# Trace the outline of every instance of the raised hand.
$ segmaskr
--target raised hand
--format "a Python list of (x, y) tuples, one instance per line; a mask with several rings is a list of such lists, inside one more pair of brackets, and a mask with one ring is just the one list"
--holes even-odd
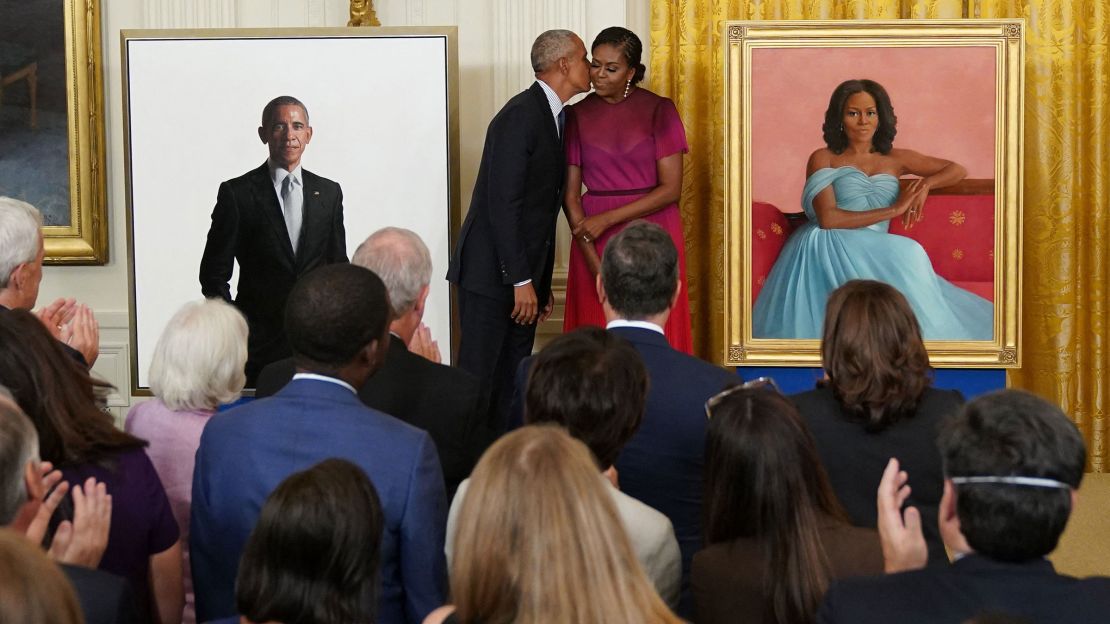
[(90, 477), (83, 486), (76, 486), (71, 489), (74, 503), (74, 520), (61, 522), (56, 530), (49, 554), (57, 562), (94, 568), (99, 564), (107, 544), (111, 518), (112, 498), (106, 491), (106, 486)]
[(877, 522), (884, 559), (885, 572), (891, 573), (922, 568), (926, 564), (928, 556), (927, 547), (923, 536), (919, 511), (913, 507), (908, 507), (902, 512), (902, 506), (910, 494), (911, 490), (908, 484), (908, 473), (900, 470), (898, 459), (891, 458), (884, 472), (877, 493)]
[(414, 333), (408, 345), (409, 351), (436, 363), (442, 363), (441, 353), (438, 346), (438, 342), (432, 339), (430, 330), (425, 324), (421, 323)]

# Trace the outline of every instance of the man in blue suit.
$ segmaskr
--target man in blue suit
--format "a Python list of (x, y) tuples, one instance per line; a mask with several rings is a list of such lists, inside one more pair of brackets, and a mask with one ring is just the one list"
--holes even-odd
[(358, 266), (338, 264), (322, 267), (303, 277), (291, 291), (285, 313), (285, 326), (298, 371), (291, 382), (273, 397), (262, 399), (213, 417), (205, 428), (196, 457), (193, 487), (190, 546), (198, 622), (235, 615), (234, 589), (240, 555), (266, 497), (286, 477), (330, 457), (348, 459), (364, 469), (380, 495), (386, 523), (382, 544), (378, 623), (419, 622), (445, 600), (446, 573), (443, 547), (446, 516), (444, 484), (434, 444), (426, 433), (361, 403), (355, 392), (380, 365), (389, 346), (389, 300), (383, 283), (373, 272)]
[(612, 238), (604, 250), (597, 287), (609, 330), (631, 342), (640, 353), (649, 374), (650, 383), (645, 414), (641, 426), (619, 455), (616, 464), (622, 492), (667, 515), (673, 525), (682, 555), (683, 573), (679, 615), (693, 616), (689, 590), (689, 572), (692, 555), (702, 547), (701, 515), (704, 447), (707, 422), (703, 407), (707, 399), (738, 379), (734, 374), (671, 348), (662, 330), (679, 293), (678, 253), (668, 233), (657, 225), (638, 220)]

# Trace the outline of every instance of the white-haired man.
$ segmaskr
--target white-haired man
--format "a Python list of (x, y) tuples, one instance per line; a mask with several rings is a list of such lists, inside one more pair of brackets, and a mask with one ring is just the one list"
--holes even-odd
[[(41, 230), (42, 218), (38, 210), (26, 202), (8, 197), (0, 197), (0, 308), (32, 310), (36, 303), (41, 282), (44, 254), (44, 242)], [(70, 354), (87, 366), (94, 364), (99, 352), (99, 336), (98, 325), (90, 308), (73, 300), (60, 298), (36, 313), (50, 331), (67, 349)]]

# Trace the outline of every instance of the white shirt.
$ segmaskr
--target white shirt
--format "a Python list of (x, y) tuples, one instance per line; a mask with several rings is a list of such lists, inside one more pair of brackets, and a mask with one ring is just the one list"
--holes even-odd
[(268, 159), (267, 163), (269, 167), (271, 180), (279, 203), (283, 213), (285, 210), (284, 201), (282, 196), (281, 187), (286, 176), (291, 176), (294, 192), (300, 194), (302, 198), (301, 204), (303, 205), (302, 167), (299, 163), (291, 172), (273, 163)]
[(618, 319), (616, 319), (606, 324), (606, 329), (610, 329), (618, 327), (630, 327), (651, 330), (663, 335), (665, 335), (663, 328), (653, 323), (645, 321)]
[(292, 380), (305, 379), (327, 382), (335, 384), (343, 387), (349, 390), (353, 394), (358, 394), (355, 388), (343, 380), (333, 377), (311, 373), (295, 373)]

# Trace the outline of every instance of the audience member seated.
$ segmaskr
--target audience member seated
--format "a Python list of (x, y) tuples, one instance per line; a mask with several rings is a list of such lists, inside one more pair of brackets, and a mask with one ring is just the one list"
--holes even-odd
[(291, 291), (285, 311), (285, 327), (298, 371), (291, 382), (272, 397), (257, 400), (211, 417), (202, 434), (195, 461), (190, 530), (191, 559), (198, 622), (235, 615), (234, 589), (240, 557), (266, 497), (289, 475), (332, 457), (351, 460), (366, 472), (380, 495), (385, 518), (378, 615), (382, 623), (418, 622), (444, 601), (446, 576), (443, 548), (446, 506), (442, 474), (433, 443), (427, 433), (360, 403), (355, 392), (379, 367), (387, 349), (390, 303), (383, 283), (372, 271), (346, 263), (320, 267), (301, 278)]
[[(0, 197), (0, 308), (30, 310), (36, 305), (41, 281), (44, 255), (44, 240), (41, 231), (42, 217), (37, 209), (25, 202), (8, 197)], [(59, 299), (36, 313), (47, 329), (64, 347), (68, 355), (88, 367), (96, 361), (99, 351), (99, 328), (90, 308), (71, 299)]]
[[(178, 529), (161, 482), (143, 448), (146, 442), (116, 428), (110, 415), (99, 408), (104, 402), (100, 395), (111, 386), (95, 380), (69, 356), (32, 314), (24, 310), (0, 310), (0, 382), (9, 388), (15, 400), (37, 429), (40, 456), (59, 468), (70, 485), (85, 483), (90, 477), (104, 483), (112, 498), (111, 525), (106, 549), (98, 568), (128, 578), (134, 589), (140, 617), (164, 623), (180, 622), (183, 606), (181, 558)], [(63, 503), (57, 515), (64, 517), (75, 512)]]
[(705, 405), (709, 424), (706, 448), (705, 530), (708, 547), (695, 555), (691, 577), (697, 623), (811, 624), (831, 578), (883, 573), (883, 558), (877, 532), (851, 526), (831, 487), (819, 459), (812, 436), (793, 404), (770, 385), (756, 387), (757, 381), (723, 391)]
[(930, 564), (943, 565), (948, 560), (934, 520), (942, 489), (942, 464), (935, 442), (940, 421), (956, 412), (964, 399), (958, 391), (930, 388), (932, 375), (918, 322), (904, 296), (888, 284), (865, 280), (852, 280), (835, 290), (829, 298), (825, 316), (821, 352), (826, 379), (818, 389), (792, 396), (808, 424), (836, 494), (855, 526), (877, 528), (874, 494), (889, 457), (898, 457), (912, 477), (911, 503), (922, 510)]
[(632, 343), (642, 358), (649, 375), (649, 390), (642, 424), (615, 461), (624, 493), (665, 514), (672, 522), (681, 551), (683, 566), (682, 597), (678, 613), (685, 617), (693, 616), (688, 585), (689, 566), (694, 553), (702, 548), (701, 514), (706, 423), (703, 409), (705, 401), (737, 378), (735, 374), (670, 348), (662, 329), (679, 294), (678, 253), (667, 231), (649, 222), (635, 222), (611, 239), (605, 247), (597, 288), (610, 331)]
[[(636, 555), (659, 594), (672, 607), (677, 606), (680, 591), (681, 565), (680, 553), (671, 523), (666, 516), (620, 491), (614, 461), (642, 421), (648, 385), (646, 371), (636, 350), (625, 340), (600, 328), (585, 327), (557, 337), (532, 359), (526, 394), (525, 422), (529, 424), (554, 423), (566, 427), (570, 434), (587, 445), (609, 491)], [(466, 487), (465, 481), (451, 507), (447, 532), (447, 555), (450, 563), (457, 519)]]
[[(346, 460), (329, 459), (285, 479), (267, 499), (245, 547), (236, 582), (236, 605), (245, 623), (320, 624), (376, 623), (378, 572), (383, 524), (382, 508), (375, 488), (360, 467)], [(239, 620), (233, 617), (228, 624), (238, 624)]]
[(585, 445), (555, 425), (532, 425), (513, 431), (494, 443), (479, 461), (468, 484), (457, 521), (458, 531), (451, 572), (452, 605), (435, 610), (424, 624), (512, 622), (516, 624), (590, 624), (618, 622), (650, 624), (679, 622), (658, 596), (637, 560), (608, 487), (599, 479), (597, 462)]
[[(437, 447), (449, 500), (462, 480), (467, 477), (491, 438), (483, 419), (487, 411), (478, 380), (468, 372), (440, 364), (437, 344), (431, 340), (427, 327), (422, 324), (432, 271), (431, 255), (417, 233), (402, 228), (385, 228), (370, 235), (356, 250), (350, 262), (375, 272), (386, 285), (392, 309), (389, 344), (381, 368), (359, 388), (359, 397), (367, 406), (386, 413), (428, 432)], [(273, 395), (290, 380), (294, 373), (293, 358), (271, 363), (263, 369), (257, 382), (256, 397)]]
[(203, 428), (218, 406), (237, 400), (246, 381), (244, 370), (247, 355), (247, 324), (243, 315), (235, 308), (219, 298), (187, 303), (171, 318), (155, 346), (149, 373), (150, 386), (155, 398), (135, 405), (127, 415), (125, 430), (149, 443), (146, 451), (164, 487), (180, 531), (180, 543), (184, 549), (183, 566), (185, 601), (183, 621), (189, 624), (195, 621), (194, 602), (187, 547), (194, 459)]
[(0, 622), (16, 624), (85, 624), (80, 605), (70, 584), (58, 568), (40, 550), (17, 533), (6, 529), (0, 529)]
[[(104, 486), (93, 481), (73, 487), (74, 520), (65, 522), (56, 530), (48, 555), (57, 562), (76, 592), (86, 624), (130, 624), (137, 619), (133, 594), (127, 581), (115, 575), (93, 569), (99, 562), (107, 543), (111, 511), (111, 499)], [(33, 425), (12, 400), (6, 388), (0, 387), (0, 493), (0, 524), (24, 535), (33, 544), (41, 543), (51, 516), (69, 488), (51, 464), (38, 461), (38, 438)]]
[(1055, 547), (1073, 509), (1086, 462), (1086, 452), (1079, 431), (1058, 407), (1030, 393), (1009, 389), (978, 397), (944, 425), (937, 442), (945, 465), (943, 494), (938, 513), (939, 532), (956, 559), (951, 565), (926, 567), (927, 549), (921, 530), (920, 510), (910, 507), (901, 512), (909, 494), (906, 473), (893, 458), (884, 474), (878, 492), (879, 527), (888, 572), (903, 572), (869, 580), (855, 579), (834, 584), (827, 593), (817, 621), (827, 623), (899, 622), (904, 624), (976, 621), (1086, 624), (1106, 621), (1110, 608), (1110, 578), (1096, 577), (1081, 580), (1058, 574), (1046, 557)]

